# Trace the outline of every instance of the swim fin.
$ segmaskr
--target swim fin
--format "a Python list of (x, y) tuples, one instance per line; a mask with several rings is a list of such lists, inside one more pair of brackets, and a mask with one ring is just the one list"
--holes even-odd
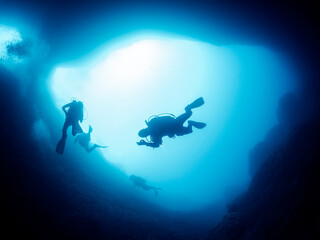
[(56, 147), (56, 152), (59, 154), (63, 154), (65, 146), (67, 135), (64, 135), (58, 143)]
[(189, 120), (188, 123), (192, 126), (198, 129), (201, 129), (205, 127), (206, 125), (206, 123), (193, 121), (191, 120)]
[(203, 97), (201, 97), (197, 99), (190, 104), (186, 106), (185, 110), (190, 110), (194, 108), (196, 108), (202, 106), (204, 104), (204, 100)]
[(96, 144), (92, 145), (96, 148), (107, 148), (109, 146), (103, 146)]

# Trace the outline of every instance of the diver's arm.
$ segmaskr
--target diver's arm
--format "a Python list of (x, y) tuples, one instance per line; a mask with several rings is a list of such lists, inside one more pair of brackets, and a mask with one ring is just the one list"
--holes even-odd
[(140, 146), (143, 145), (150, 147), (157, 148), (161, 145), (159, 143), (153, 142), (147, 142), (143, 140), (139, 140), (141, 141), (136, 143)]
[(80, 116), (80, 119), (79, 119), (82, 124), (83, 120), (83, 109)]
[(149, 147), (157, 148), (161, 145), (158, 143), (153, 143), (155, 142), (147, 143), (147, 141), (145, 145)]
[(62, 106), (62, 110), (63, 110), (65, 114), (67, 113), (66, 108), (70, 107), (71, 103), (67, 103), (69, 104), (64, 104), (66, 105)]
[(136, 141), (137, 145), (142, 146), (142, 145), (146, 145), (146, 142), (143, 140), (139, 140), (141, 141), (137, 142)]

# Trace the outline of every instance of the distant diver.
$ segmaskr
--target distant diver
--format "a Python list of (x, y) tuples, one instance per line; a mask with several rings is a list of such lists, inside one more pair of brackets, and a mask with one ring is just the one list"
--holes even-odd
[(198, 122), (189, 120), (187, 127), (183, 126), (184, 122), (191, 117), (192, 113), (192, 109), (202, 106), (204, 103), (204, 99), (201, 97), (185, 107), (185, 113), (175, 118), (173, 114), (167, 114), (164, 116), (158, 115), (150, 117), (146, 123), (148, 127), (143, 129), (139, 131), (138, 135), (142, 138), (147, 138), (149, 135), (151, 141), (139, 140), (141, 141), (136, 143), (140, 146), (145, 145), (149, 147), (158, 148), (162, 143), (162, 137), (167, 136), (171, 138), (178, 136), (182, 136), (193, 132), (192, 127), (200, 129), (205, 128), (206, 124), (202, 122)]
[(83, 103), (80, 101), (73, 100), (73, 101), (63, 106), (62, 109), (66, 115), (66, 118), (63, 126), (62, 133), (62, 137), (60, 141), (58, 143), (56, 147), (56, 152), (59, 154), (63, 154), (65, 146), (65, 144), (67, 136), (67, 130), (71, 125), (72, 127), (72, 135), (74, 136), (79, 133), (83, 133), (83, 131), (79, 123), (79, 120), (82, 124), (83, 118)]
[(150, 186), (146, 184), (146, 180), (140, 177), (133, 175), (132, 176), (131, 174), (130, 179), (133, 183), (135, 187), (140, 187), (145, 190), (154, 190), (156, 196), (158, 196), (158, 191), (156, 190), (161, 190), (161, 188), (157, 188), (152, 186)]
[(77, 142), (89, 153), (91, 152), (96, 148), (105, 148), (108, 146), (102, 146), (95, 144), (92, 145), (94, 146), (89, 147), (89, 144), (91, 140), (91, 133), (93, 130), (93, 129), (89, 124), (89, 128), (88, 133), (82, 133), (76, 136), (74, 143), (78, 143)]

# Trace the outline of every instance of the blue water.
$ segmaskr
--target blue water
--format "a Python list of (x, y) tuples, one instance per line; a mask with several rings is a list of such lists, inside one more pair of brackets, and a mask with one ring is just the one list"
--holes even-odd
[[(114, 165), (127, 175), (135, 174), (146, 179), (149, 184), (163, 189), (157, 198), (150, 192), (138, 192), (150, 201), (175, 210), (188, 210), (202, 208), (213, 202), (227, 201), (231, 192), (244, 191), (250, 180), (248, 173), (248, 152), (255, 144), (263, 139), (267, 131), (277, 123), (276, 112), (278, 99), (287, 92), (294, 90), (295, 86), (294, 74), (283, 57), (275, 52), (261, 46), (243, 46), (239, 45), (215, 46), (207, 43), (176, 36), (140, 34), (113, 40), (98, 48), (77, 61), (59, 64), (52, 70), (50, 78), (46, 81), (50, 92), (58, 110), (73, 97), (83, 101), (86, 109), (86, 119), (83, 125), (86, 132), (89, 124), (94, 127), (93, 141), (110, 147), (101, 151), (106, 161)], [(185, 106), (201, 95), (205, 100), (205, 105), (195, 110), (191, 119), (207, 122), (207, 127), (202, 130), (196, 130), (190, 135), (172, 139), (164, 138), (164, 144), (158, 149), (150, 149), (136, 145), (138, 131), (145, 126), (144, 120), (152, 115), (167, 112), (177, 115), (182, 114)], [(49, 138), (45, 121), (35, 122), (34, 135)], [(56, 117), (62, 124), (63, 113)], [(75, 150), (86, 154), (80, 147)], [(20, 62), (10, 64), (21, 64)]]
[[(59, 108), (74, 97), (84, 102), (87, 114), (83, 127), (87, 131), (89, 124), (93, 126), (92, 142), (108, 145), (107, 149), (101, 150), (101, 155), (89, 155), (86, 167), (97, 168), (95, 158), (103, 157), (107, 163), (112, 165), (124, 173), (123, 181), (132, 174), (145, 178), (149, 184), (162, 188), (157, 198), (152, 192), (136, 189), (136, 194), (152, 202), (173, 210), (189, 210), (202, 208), (216, 202), (227, 203), (232, 197), (245, 190), (250, 181), (248, 170), (248, 151), (263, 139), (269, 129), (277, 123), (276, 111), (279, 98), (286, 93), (296, 89), (296, 72), (283, 54), (263, 45), (216, 45), (182, 34), (180, 29), (176, 34), (146, 30), (135, 33), (130, 31), (134, 27), (129, 27), (128, 33), (111, 39), (103, 32), (99, 35), (89, 35), (83, 38), (83, 29), (79, 27), (69, 33), (65, 28), (65, 42), (59, 36), (51, 45), (36, 34), (28, 34), (29, 28), (22, 34), (34, 42), (29, 56), (11, 56), (11, 62), (6, 57), (2, 62), (21, 80), (22, 94), (26, 94), (26, 85), (30, 86), (35, 81), (36, 87), (45, 92), (43, 100), (53, 100), (55, 109), (46, 114), (51, 116), (50, 121), (41, 116), (35, 123), (32, 132), (34, 138), (47, 143), (53, 151), (63, 122), (63, 115)], [(158, 149), (151, 149), (137, 146), (138, 137), (137, 132), (145, 126), (144, 120), (152, 115), (167, 112), (177, 115), (182, 114), (185, 106), (201, 95), (205, 100), (205, 105), (195, 110), (191, 119), (206, 122), (207, 128), (200, 130), (196, 130), (190, 135), (174, 139), (164, 138), (163, 146)], [(66, 148), (67, 155), (73, 150), (82, 155), (88, 154), (77, 145), (72, 145), (73, 139), (69, 137)], [(63, 46), (75, 40), (75, 46), (67, 50)], [(124, 22), (118, 22), (112, 26), (119, 29)], [(23, 25), (18, 24), (15, 28), (19, 32)], [(101, 24), (93, 27), (90, 31), (105, 25)], [(31, 68), (33, 76), (26, 74)], [(90, 26), (88, 21), (82, 28)], [(9, 31), (2, 27), (0, 31)], [(6, 46), (7, 42), (3, 42), (1, 46)], [(87, 173), (94, 175), (95, 171)]]

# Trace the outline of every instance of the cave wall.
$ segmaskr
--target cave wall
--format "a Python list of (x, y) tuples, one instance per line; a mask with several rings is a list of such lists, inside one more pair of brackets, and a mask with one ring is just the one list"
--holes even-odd
[(317, 239), (320, 237), (319, 204), (320, 196), (317, 192), (317, 187), (320, 183), (320, 178), (318, 173), (320, 169), (320, 165), (319, 161), (320, 157), (319, 138), (320, 129), (318, 121), (313, 121), (295, 126), (278, 148), (271, 152), (267, 160), (261, 166), (254, 176), (247, 192), (230, 203), (227, 213), (222, 220), (211, 232), (207, 239)]

